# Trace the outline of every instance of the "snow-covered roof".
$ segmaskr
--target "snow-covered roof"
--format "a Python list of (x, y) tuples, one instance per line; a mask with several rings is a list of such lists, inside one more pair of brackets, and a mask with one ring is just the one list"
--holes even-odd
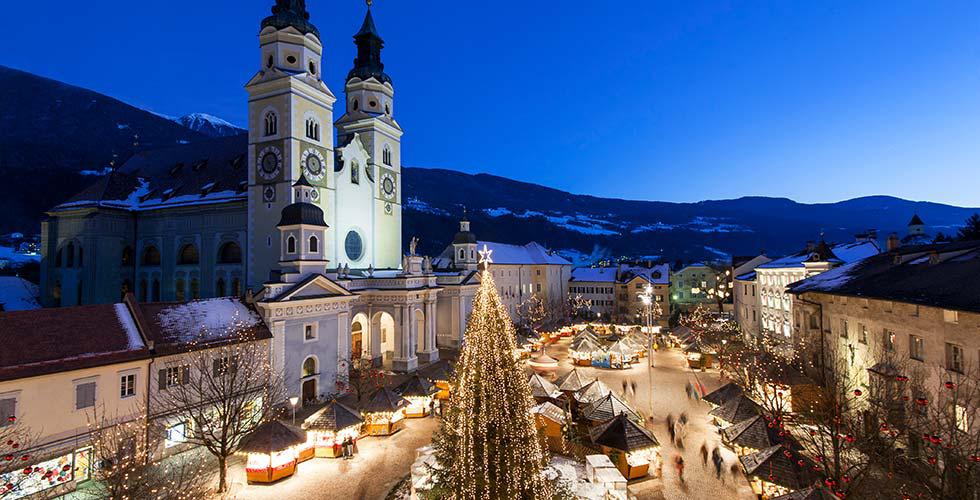
[(20, 311), (38, 309), (41, 307), (38, 301), (39, 295), (39, 287), (36, 285), (22, 278), (14, 276), (0, 276), (0, 310), (5, 311)]
[[(841, 261), (846, 264), (860, 260), (879, 254), (880, 250), (876, 242), (870, 241), (861, 241), (834, 245), (830, 247), (834, 255)], [(804, 268), (804, 263), (810, 256), (813, 253), (805, 250), (794, 254), (770, 261), (757, 267), (757, 269)]]
[(612, 283), (616, 281), (617, 272), (617, 268), (603, 268), (583, 267), (573, 269), (571, 273), (571, 277), (573, 281), (586, 282), (607, 282)]
[(523, 264), (546, 265), (572, 265), (569, 261), (557, 254), (550, 251), (538, 243), (533, 241), (523, 245), (517, 245), (483, 241), (478, 241), (477, 247), (482, 250), (485, 246), (492, 251), (491, 259), (494, 264)]
[(163, 346), (169, 346), (174, 349), (192, 344), (203, 346), (210, 343), (241, 339), (258, 340), (272, 336), (256, 311), (236, 298), (225, 297), (190, 301), (182, 303), (140, 303), (139, 307), (148, 324), (147, 337), (155, 342), (157, 351), (166, 350)]
[(624, 283), (638, 276), (653, 284), (669, 284), (670, 276), (670, 269), (668, 264), (660, 264), (649, 268), (640, 266), (620, 265), (616, 267), (580, 267), (572, 270), (572, 281), (583, 282), (603, 282), (612, 283), (619, 282)]

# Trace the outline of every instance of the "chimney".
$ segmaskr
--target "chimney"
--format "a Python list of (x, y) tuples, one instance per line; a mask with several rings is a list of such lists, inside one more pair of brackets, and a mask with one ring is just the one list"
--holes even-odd
[(894, 250), (900, 246), (900, 241), (898, 237), (897, 233), (892, 233), (887, 237), (886, 248), (889, 252), (890, 251)]

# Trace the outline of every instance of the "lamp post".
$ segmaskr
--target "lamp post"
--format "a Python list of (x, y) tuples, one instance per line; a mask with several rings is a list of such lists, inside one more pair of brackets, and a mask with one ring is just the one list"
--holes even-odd
[(653, 335), (651, 323), (651, 310), (653, 303), (653, 287), (648, 284), (644, 289), (643, 293), (639, 293), (639, 297), (646, 308), (646, 322), (648, 341), (648, 352), (649, 366), (653, 367)]
[(292, 408), (292, 425), (295, 426), (295, 423), (296, 407), (299, 401), (299, 397), (295, 396), (288, 398)]

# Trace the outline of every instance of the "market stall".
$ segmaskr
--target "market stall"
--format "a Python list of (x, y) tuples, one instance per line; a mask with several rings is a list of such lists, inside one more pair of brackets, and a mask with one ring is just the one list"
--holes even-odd
[(550, 356), (548, 356), (543, 350), (535, 354), (533, 354), (527, 364), (536, 372), (541, 373), (554, 372), (558, 367), (558, 361)]
[(609, 367), (616, 369), (627, 369), (632, 367), (632, 364), (638, 362), (638, 357), (633, 347), (623, 338), (612, 345), (605, 351), (609, 358)]
[(307, 442), (306, 436), (299, 431), (274, 420), (261, 425), (254, 431), (242, 439), (239, 450), (246, 455), (246, 475), (249, 483), (270, 483), (295, 474), (298, 457), (297, 448)]
[(712, 408), (716, 408), (736, 397), (742, 395), (743, 391), (738, 385), (732, 382), (729, 382), (717, 389), (705, 395), (702, 399), (709, 404)]
[(582, 408), (600, 399), (611, 392), (611, 391), (607, 385), (597, 379), (596, 379), (581, 388), (573, 394), (573, 400), (576, 406)]
[(720, 427), (726, 427), (754, 417), (762, 413), (761, 407), (754, 401), (743, 394), (734, 397), (722, 405), (710, 411), (709, 415), (714, 417), (715, 423)]
[(631, 419), (642, 422), (643, 418), (613, 392), (609, 392), (602, 397), (592, 402), (581, 411), (581, 417), (588, 421), (592, 425), (597, 425), (607, 421), (620, 415), (625, 415)]
[(799, 449), (799, 445), (793, 441), (788, 432), (784, 431), (773, 421), (762, 415), (757, 416), (747, 419), (721, 430), (722, 441), (727, 445), (737, 454), (741, 456), (748, 455), (778, 445), (785, 445), (790, 448)]
[(626, 414), (621, 414), (602, 425), (593, 429), (589, 434), (593, 442), (600, 447), (626, 479), (635, 479), (645, 477), (652, 471), (656, 471), (660, 469), (661, 460), (659, 443), (653, 433), (634, 421)]
[(445, 402), (449, 400), (451, 389), (451, 382), (452, 378), (451, 367), (446, 363), (440, 363), (433, 369), (427, 372), (427, 379), (435, 385), (438, 391), (434, 396), (439, 407)]
[(405, 415), (405, 408), (410, 405), (409, 401), (396, 394), (390, 389), (386, 387), (382, 387), (373, 393), (367, 402), (362, 407), (365, 421), (364, 430), (365, 434), (373, 436), (387, 436), (395, 433), (403, 428)]
[(583, 377), (581, 375), (577, 368), (573, 368), (570, 372), (559, 378), (555, 383), (559, 390), (563, 392), (568, 398), (573, 393), (588, 384), (588, 381)]
[(815, 477), (810, 471), (813, 463), (795, 452), (787, 450), (779, 444), (761, 451), (738, 458), (754, 492), (762, 499), (769, 499), (804, 489), (813, 484)]
[(307, 432), (314, 445), (315, 456), (331, 458), (342, 456), (343, 452), (342, 446), (345, 441), (352, 440), (356, 452), (356, 441), (359, 436), (364, 421), (359, 412), (334, 400), (313, 414), (305, 420), (302, 426)]
[(431, 413), (433, 398), (439, 391), (437, 387), (429, 381), (416, 373), (395, 389), (395, 393), (406, 399), (410, 404), (404, 409), (406, 418), (419, 418), (428, 416)]
[(701, 348), (695, 343), (691, 343), (686, 346), (684, 350), (690, 368), (700, 369), (704, 369), (713, 367), (715, 361), (716, 355), (715, 353)]
[(528, 383), (531, 389), (532, 395), (538, 403), (549, 401), (555, 402), (564, 395), (562, 393), (555, 384), (549, 381), (539, 374), (535, 373), (530, 376)]
[(572, 341), (569, 347), (569, 356), (575, 365), (582, 366), (591, 366), (592, 362), (593, 353), (597, 351), (602, 351), (599, 342), (588, 337), (581, 337)]

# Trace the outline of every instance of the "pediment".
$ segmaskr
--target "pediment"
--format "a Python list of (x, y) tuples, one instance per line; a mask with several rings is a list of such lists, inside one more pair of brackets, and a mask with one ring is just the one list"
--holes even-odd
[(297, 284), (274, 299), (273, 302), (280, 302), (294, 300), (300, 300), (308, 298), (339, 296), (348, 296), (352, 295), (348, 290), (335, 282), (321, 275), (315, 275)]

